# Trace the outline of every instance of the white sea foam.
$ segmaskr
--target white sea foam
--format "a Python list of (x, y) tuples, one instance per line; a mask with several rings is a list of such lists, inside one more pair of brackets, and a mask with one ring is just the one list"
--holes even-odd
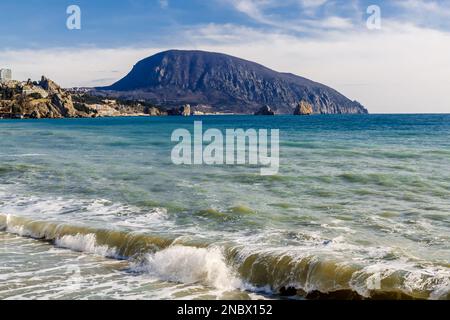
[(144, 263), (134, 268), (137, 271), (144, 271), (158, 276), (158, 277), (167, 281), (191, 284), (197, 283), (212, 287), (221, 290), (233, 290), (239, 288), (241, 284), (240, 280), (235, 276), (233, 271), (227, 264), (221, 250), (217, 247), (203, 248), (188, 247), (177, 245), (155, 253), (146, 255)]
[(12, 223), (13, 217), (12, 215), (8, 214), (6, 217), (5, 221), (6, 225), (4, 226), (6, 230), (6, 232), (18, 235), (23, 237), (24, 236), (31, 236), (31, 233), (22, 225), (20, 225)]
[(16, 225), (9, 225), (7, 224), (6, 230), (7, 232), (21, 236), (29, 236), (30, 234), (25, 230), (24, 226)]
[(60, 220), (63, 214), (65, 222), (85, 220), (94, 221), (102, 224), (104, 223), (113, 224), (117, 226), (131, 227), (137, 230), (142, 229), (148, 229), (150, 224), (158, 222), (161, 225), (168, 226), (172, 224), (167, 220), (167, 209), (158, 207), (143, 209), (132, 205), (116, 202), (101, 198), (93, 199), (57, 197), (25, 196), (16, 195), (14, 191), (4, 189), (0, 185), (0, 212), (6, 213), (17, 216), (28, 217), (38, 217), (38, 219), (53, 220), (51, 219)]
[[(429, 267), (418, 269), (414, 268), (406, 262), (399, 261), (395, 263), (381, 262), (368, 266), (353, 274), (351, 282), (351, 287), (362, 296), (370, 297), (372, 290), (390, 290), (394, 289), (415, 297), (420, 292), (422, 298), (433, 299), (438, 299), (445, 298), (450, 291), (450, 273), (448, 268), (438, 267)], [(388, 288), (392, 283), (396, 283), (395, 288)], [(430, 293), (426, 296), (422, 296), (428, 293)]]
[(450, 291), (450, 272), (448, 268), (434, 267), (430, 267), (419, 271), (409, 272), (406, 276), (403, 284), (404, 290), (408, 293), (417, 291), (426, 292), (430, 292), (429, 299), (436, 300), (446, 298)]
[(97, 245), (96, 234), (78, 234), (74, 235), (66, 235), (60, 238), (57, 238), (55, 241), (56, 246), (63, 248), (70, 249), (76, 251), (90, 253), (105, 257), (109, 257), (113, 258), (117, 257), (117, 251), (115, 248), (111, 248), (106, 245)]
[(1, 154), (0, 157), (8, 157), (6, 158), (15, 157), (35, 157), (46, 156), (46, 154), (34, 153), (27, 153), (23, 154)]

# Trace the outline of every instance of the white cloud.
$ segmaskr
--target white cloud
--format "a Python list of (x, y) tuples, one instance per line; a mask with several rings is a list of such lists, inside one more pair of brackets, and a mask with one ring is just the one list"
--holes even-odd
[(450, 16), (450, 1), (446, 0), (437, 1), (427, 0), (429, 1), (419, 0), (402, 0), (394, 3), (396, 4), (404, 9), (411, 11), (421, 12), (425, 12), (430, 13), (436, 15)]
[(164, 9), (168, 8), (169, 4), (169, 0), (159, 0), (159, 4), (162, 9)]
[(396, 5), (400, 12), (395, 18), (396, 20), (408, 21), (417, 25), (426, 26), (440, 30), (450, 31), (450, 0), (442, 0), (438, 1), (430, 0), (399, 0), (392, 3)]
[(264, 20), (262, 17), (262, 13), (259, 7), (260, 3), (250, 0), (233, 0), (233, 4), (237, 10), (243, 13), (256, 20)]
[(307, 25), (317, 30), (318, 28), (321, 32), (322, 29), (330, 29), (339, 30), (346, 29), (348, 30), (353, 28), (354, 26), (353, 22), (350, 19), (333, 16), (329, 17), (328, 17), (321, 20), (303, 20), (302, 23), (303, 25)]
[(2, 61), (2, 66), (10, 67), (13, 71), (13, 77), (18, 80), (37, 79), (44, 75), (52, 79), (66, 87), (79, 86), (96, 86), (105, 85), (110, 83), (125, 75), (138, 60), (148, 55), (158, 52), (159, 48), (147, 49), (123, 48), (108, 49), (88, 48), (51, 48), (53, 49), (31, 50), (8, 50), (0, 51), (0, 61)]
[[(336, 29), (340, 30), (345, 29), (350, 29), (354, 27), (353, 23), (349, 18), (345, 18), (333, 15), (329, 15), (319, 18), (314, 15), (314, 10), (328, 2), (327, 0), (299, 0), (282, 2), (274, 0), (226, 0), (238, 11), (243, 13), (256, 22), (284, 31), (288, 31), (309, 34), (314, 34), (323, 30)], [(298, 17), (295, 19), (287, 19), (284, 17), (275, 15), (270, 13), (271, 9), (278, 8), (290, 8), (293, 6), (291, 10), (298, 10)], [(294, 4), (301, 6), (304, 9), (296, 8)], [(305, 13), (308, 17), (302, 17), (301, 13)]]
[(300, 2), (303, 7), (310, 8), (314, 8), (319, 7), (323, 5), (328, 1), (326, 0), (300, 0)]
[(275, 26), (280, 26), (279, 22), (272, 17), (266, 15), (264, 12), (265, 9), (270, 8), (274, 6), (277, 6), (273, 0), (230, 0), (232, 5), (234, 6), (236, 10), (247, 15), (249, 17), (257, 22), (264, 24)]
[(300, 3), (301, 11), (302, 13), (308, 16), (313, 17), (316, 15), (318, 9), (325, 5), (328, 1), (326, 0), (298, 0), (299, 5)]

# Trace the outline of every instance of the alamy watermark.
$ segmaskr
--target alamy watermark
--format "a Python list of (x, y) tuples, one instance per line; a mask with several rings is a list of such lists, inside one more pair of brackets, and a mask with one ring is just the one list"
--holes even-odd
[(381, 10), (380, 6), (376, 5), (371, 5), (367, 8), (366, 12), (369, 16), (366, 22), (366, 25), (369, 30), (380, 30), (382, 26)]
[(178, 142), (172, 150), (171, 155), (172, 163), (176, 165), (244, 165), (261, 166), (260, 171), (261, 175), (265, 176), (278, 174), (280, 162), (279, 151), (279, 129), (226, 129), (225, 133), (218, 129), (211, 128), (203, 132), (203, 125), (202, 121), (194, 121), (193, 133), (186, 129), (177, 129), (172, 133), (171, 142)]
[(81, 9), (79, 6), (75, 5), (70, 5), (69, 7), (68, 5), (66, 12), (69, 16), (67, 19), (66, 24), (67, 29), (72, 30), (80, 30), (81, 28)]

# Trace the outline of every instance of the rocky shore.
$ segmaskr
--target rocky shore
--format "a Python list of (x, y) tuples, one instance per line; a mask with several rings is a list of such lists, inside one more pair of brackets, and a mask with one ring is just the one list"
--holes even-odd
[(177, 107), (166, 108), (149, 103), (144, 100), (127, 99), (100, 94), (90, 89), (64, 89), (53, 81), (43, 76), (40, 81), (29, 81), (23, 82), (14, 80), (0, 83), (0, 119), (29, 119), (52, 118), (85, 118), (108, 117), (141, 116), (181, 116), (204, 115), (220, 115), (224, 113), (216, 112), (202, 105), (192, 107), (188, 104)]
[(260, 108), (256, 113), (255, 111), (255, 115), (264, 116), (271, 116), (275, 115), (275, 113), (271, 108), (271, 107), (267, 105)]
[(92, 95), (88, 92), (76, 92), (63, 89), (53, 81), (43, 76), (39, 82), (29, 80), (25, 82), (15, 81), (9, 81), (0, 83), (0, 118), (6, 119), (43, 118), (76, 118), (99, 117), (132, 116), (152, 116), (167, 115), (167, 112), (161, 108), (142, 101), (128, 101), (117, 99), (109, 99)]
[(300, 116), (311, 115), (315, 112), (313, 112), (313, 107), (309, 102), (305, 101), (302, 100), (297, 106), (294, 111), (294, 115)]

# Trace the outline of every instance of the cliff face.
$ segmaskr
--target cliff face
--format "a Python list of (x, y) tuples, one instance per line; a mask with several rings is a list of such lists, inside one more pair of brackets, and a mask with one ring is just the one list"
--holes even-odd
[(27, 82), (11, 81), (0, 84), (0, 116), (6, 118), (59, 118), (66, 117), (87, 116), (75, 109), (71, 95), (67, 93), (52, 81), (42, 76), (41, 82)]
[(157, 107), (148, 105), (143, 105), (137, 102), (123, 102), (115, 100), (110, 100), (84, 94), (73, 93), (63, 89), (52, 80), (42, 77), (41, 82), (29, 82), (9, 81), (4, 83), (0, 83), (0, 118), (67, 118), (117, 116), (158, 115), (164, 114)]
[(313, 112), (318, 114), (367, 113), (366, 109), (358, 102), (350, 100), (335, 90), (326, 86), (292, 74), (279, 73), (256, 63), (223, 54), (198, 51), (182, 51), (172, 50), (154, 55), (137, 63), (128, 75), (109, 87), (96, 88), (100, 91), (108, 91), (112, 94), (129, 98), (147, 99), (153, 103), (171, 106), (184, 104), (199, 105), (209, 105), (213, 107), (214, 111), (236, 113), (254, 113), (265, 105), (269, 105), (277, 114), (293, 114), (295, 107), (302, 101), (309, 103), (313, 106)]
[(294, 111), (294, 115), (309, 115), (313, 114), (313, 107), (310, 103), (303, 101), (301, 101), (295, 109)]

